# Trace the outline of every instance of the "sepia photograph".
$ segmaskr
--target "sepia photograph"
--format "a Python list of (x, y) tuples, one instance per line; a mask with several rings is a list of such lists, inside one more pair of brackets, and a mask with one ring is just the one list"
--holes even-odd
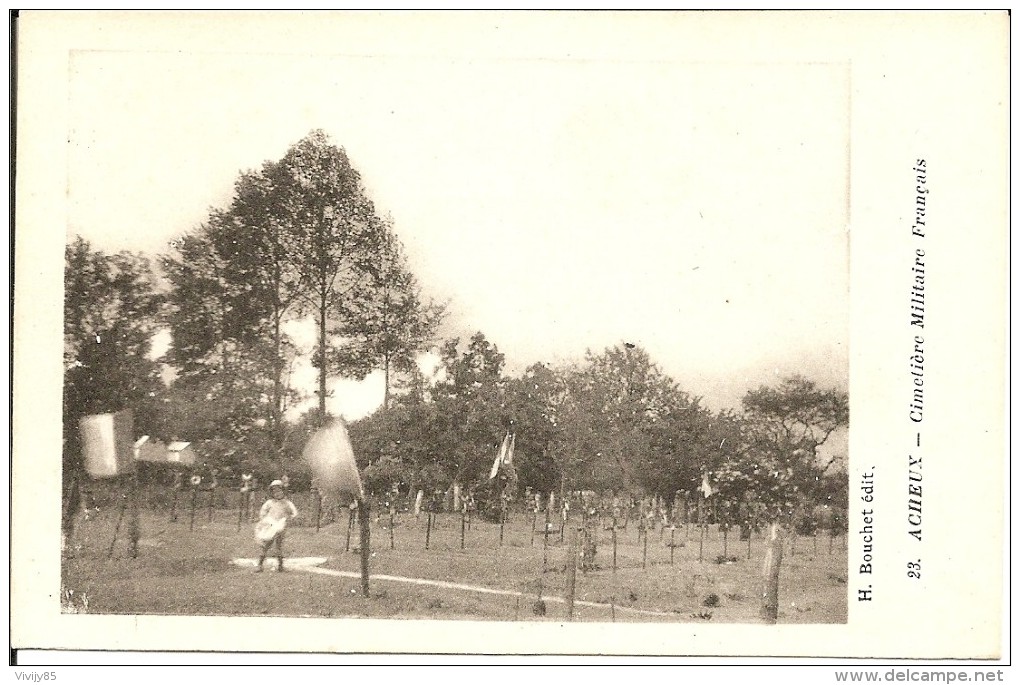
[[(73, 54), (71, 60), (68, 239), (64, 286), (64, 597), (66, 611), (417, 618), (840, 622), (846, 620), (847, 230), (848, 87), (846, 65), (625, 65), (271, 58), (210, 59), (191, 55)], [(773, 556), (773, 597), (759, 597), (761, 559)], [(258, 578), (267, 556), (286, 577)], [(371, 584), (365, 570), (390, 577)]]
[[(711, 26), (747, 36), (756, 19), (775, 36), (798, 36), (813, 23), (831, 31), (832, 15), (753, 13), (135, 13), (97, 12), (26, 15), (29, 30), (62, 24), (76, 38), (58, 46), (62, 109), (53, 127), (63, 167), (50, 170), (63, 209), (46, 228), (49, 317), (64, 333), (33, 352), (49, 372), (45, 445), (61, 450), (42, 467), (54, 531), (43, 592), (79, 648), (194, 649), (188, 626), (224, 637), (213, 649), (291, 650), (296, 641), (243, 643), (244, 631), (275, 624), (296, 636), (335, 626), (375, 638), (365, 651), (443, 653), (434, 641), (398, 639), (422, 627), (452, 635), (506, 631), (524, 641), (487, 648), (465, 637), (455, 652), (856, 656), (860, 648), (789, 640), (782, 635), (867, 635), (872, 601), (927, 585), (934, 559), (931, 530), (939, 472), (920, 468), (933, 423), (950, 412), (928, 362), (949, 366), (939, 262), (945, 177), (924, 146), (899, 157), (895, 229), (868, 220), (877, 176), (860, 182), (883, 139), (857, 137), (876, 109), (862, 109), (862, 68), (848, 51), (681, 50), (673, 43)], [(672, 631), (709, 631), (711, 645), (629, 641), (666, 623)], [(583, 644), (585, 626), (621, 636), (616, 648)], [(1001, 605), (981, 603), (994, 652)], [(93, 617), (112, 622), (105, 638), (81, 642)], [(360, 648), (318, 640), (296, 649), (343, 653)], [(30, 489), (15, 453), (12, 491)], [(986, 580), (1001, 588), (1001, 544)], [(990, 264), (988, 287), (1000, 288), (1006, 272)], [(991, 451), (985, 476), (994, 480), (1002, 455)], [(890, 297), (900, 322), (881, 328)], [(895, 430), (875, 415), (892, 405)], [(980, 31), (998, 24), (969, 13)], [(636, 47), (615, 34), (648, 39)], [(896, 339), (893, 356), (877, 341)]]

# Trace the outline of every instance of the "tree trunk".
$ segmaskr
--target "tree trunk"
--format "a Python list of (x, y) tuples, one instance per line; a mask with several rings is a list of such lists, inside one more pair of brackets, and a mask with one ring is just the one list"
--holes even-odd
[(324, 291), (320, 298), (319, 315), (319, 387), (319, 397), (320, 425), (325, 425), (326, 415), (326, 353), (327, 333), (326, 328), (327, 302)]
[(763, 569), (763, 582), (761, 616), (767, 624), (776, 624), (778, 619), (779, 597), (779, 584), (780, 570), (783, 553), (783, 542), (778, 522), (773, 522), (770, 526)]

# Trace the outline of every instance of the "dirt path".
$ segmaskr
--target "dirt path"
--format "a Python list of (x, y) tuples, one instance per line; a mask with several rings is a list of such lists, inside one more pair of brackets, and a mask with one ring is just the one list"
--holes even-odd
[[(513, 597), (529, 597), (533, 594), (487, 587), (427, 579), (379, 574), (371, 574), (370, 580), (437, 587), (443, 589)], [(328, 559), (319, 557), (287, 559), (288, 569), (327, 576), (360, 579), (361, 573), (320, 568)], [(632, 608), (624, 606), (575, 599), (575, 605), (610, 610), (617, 610), (635, 614), (664, 617), (677, 617), (674, 613)], [(255, 559), (233, 559), (233, 564), (244, 567), (255, 567)], [(567, 600), (563, 597), (542, 595), (542, 600), (564, 604)], [(267, 559), (271, 569), (275, 569), (275, 560)]]

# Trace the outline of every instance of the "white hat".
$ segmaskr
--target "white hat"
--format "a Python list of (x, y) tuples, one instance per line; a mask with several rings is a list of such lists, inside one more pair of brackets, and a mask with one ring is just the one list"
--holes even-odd
[(283, 488), (284, 484), (283, 484), (282, 480), (277, 479), (277, 480), (272, 481), (269, 486), (270, 488), (277, 487), (277, 486)]

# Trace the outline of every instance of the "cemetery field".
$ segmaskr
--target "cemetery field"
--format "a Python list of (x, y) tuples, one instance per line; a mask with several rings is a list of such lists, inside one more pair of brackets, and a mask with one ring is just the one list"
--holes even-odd
[[(464, 529), (462, 549), (460, 514), (436, 514), (426, 542), (427, 515), (397, 514), (391, 535), (389, 513), (371, 517), (370, 596), (361, 595), (358, 525), (353, 527), (347, 548), (347, 512), (316, 530), (313, 507), (307, 507), (287, 532), (285, 573), (277, 573), (271, 557), (261, 575), (252, 571), (257, 549), (249, 522), (238, 525), (238, 509), (216, 509), (210, 522), (207, 508), (197, 508), (193, 525), (188, 507), (182, 506), (174, 523), (165, 510), (143, 509), (137, 558), (129, 557), (126, 519), (110, 554), (118, 513), (110, 509), (79, 519), (62, 564), (62, 600), (65, 611), (110, 614), (285, 616), (567, 621), (567, 563), (570, 559), (569, 527), (562, 540), (557, 520), (544, 548), (541, 515), (533, 534), (531, 513), (514, 513), (504, 528), (500, 545), (500, 525), (475, 518)], [(756, 534), (748, 545), (734, 528), (726, 536), (713, 525), (706, 528), (703, 543), (698, 526), (659, 529), (640, 537), (635, 520), (617, 531), (616, 567), (613, 571), (612, 531), (599, 527), (594, 570), (576, 572), (573, 621), (758, 623), (764, 540)], [(780, 623), (841, 623), (847, 620), (847, 558), (844, 537), (819, 536), (787, 538), (780, 577)]]

